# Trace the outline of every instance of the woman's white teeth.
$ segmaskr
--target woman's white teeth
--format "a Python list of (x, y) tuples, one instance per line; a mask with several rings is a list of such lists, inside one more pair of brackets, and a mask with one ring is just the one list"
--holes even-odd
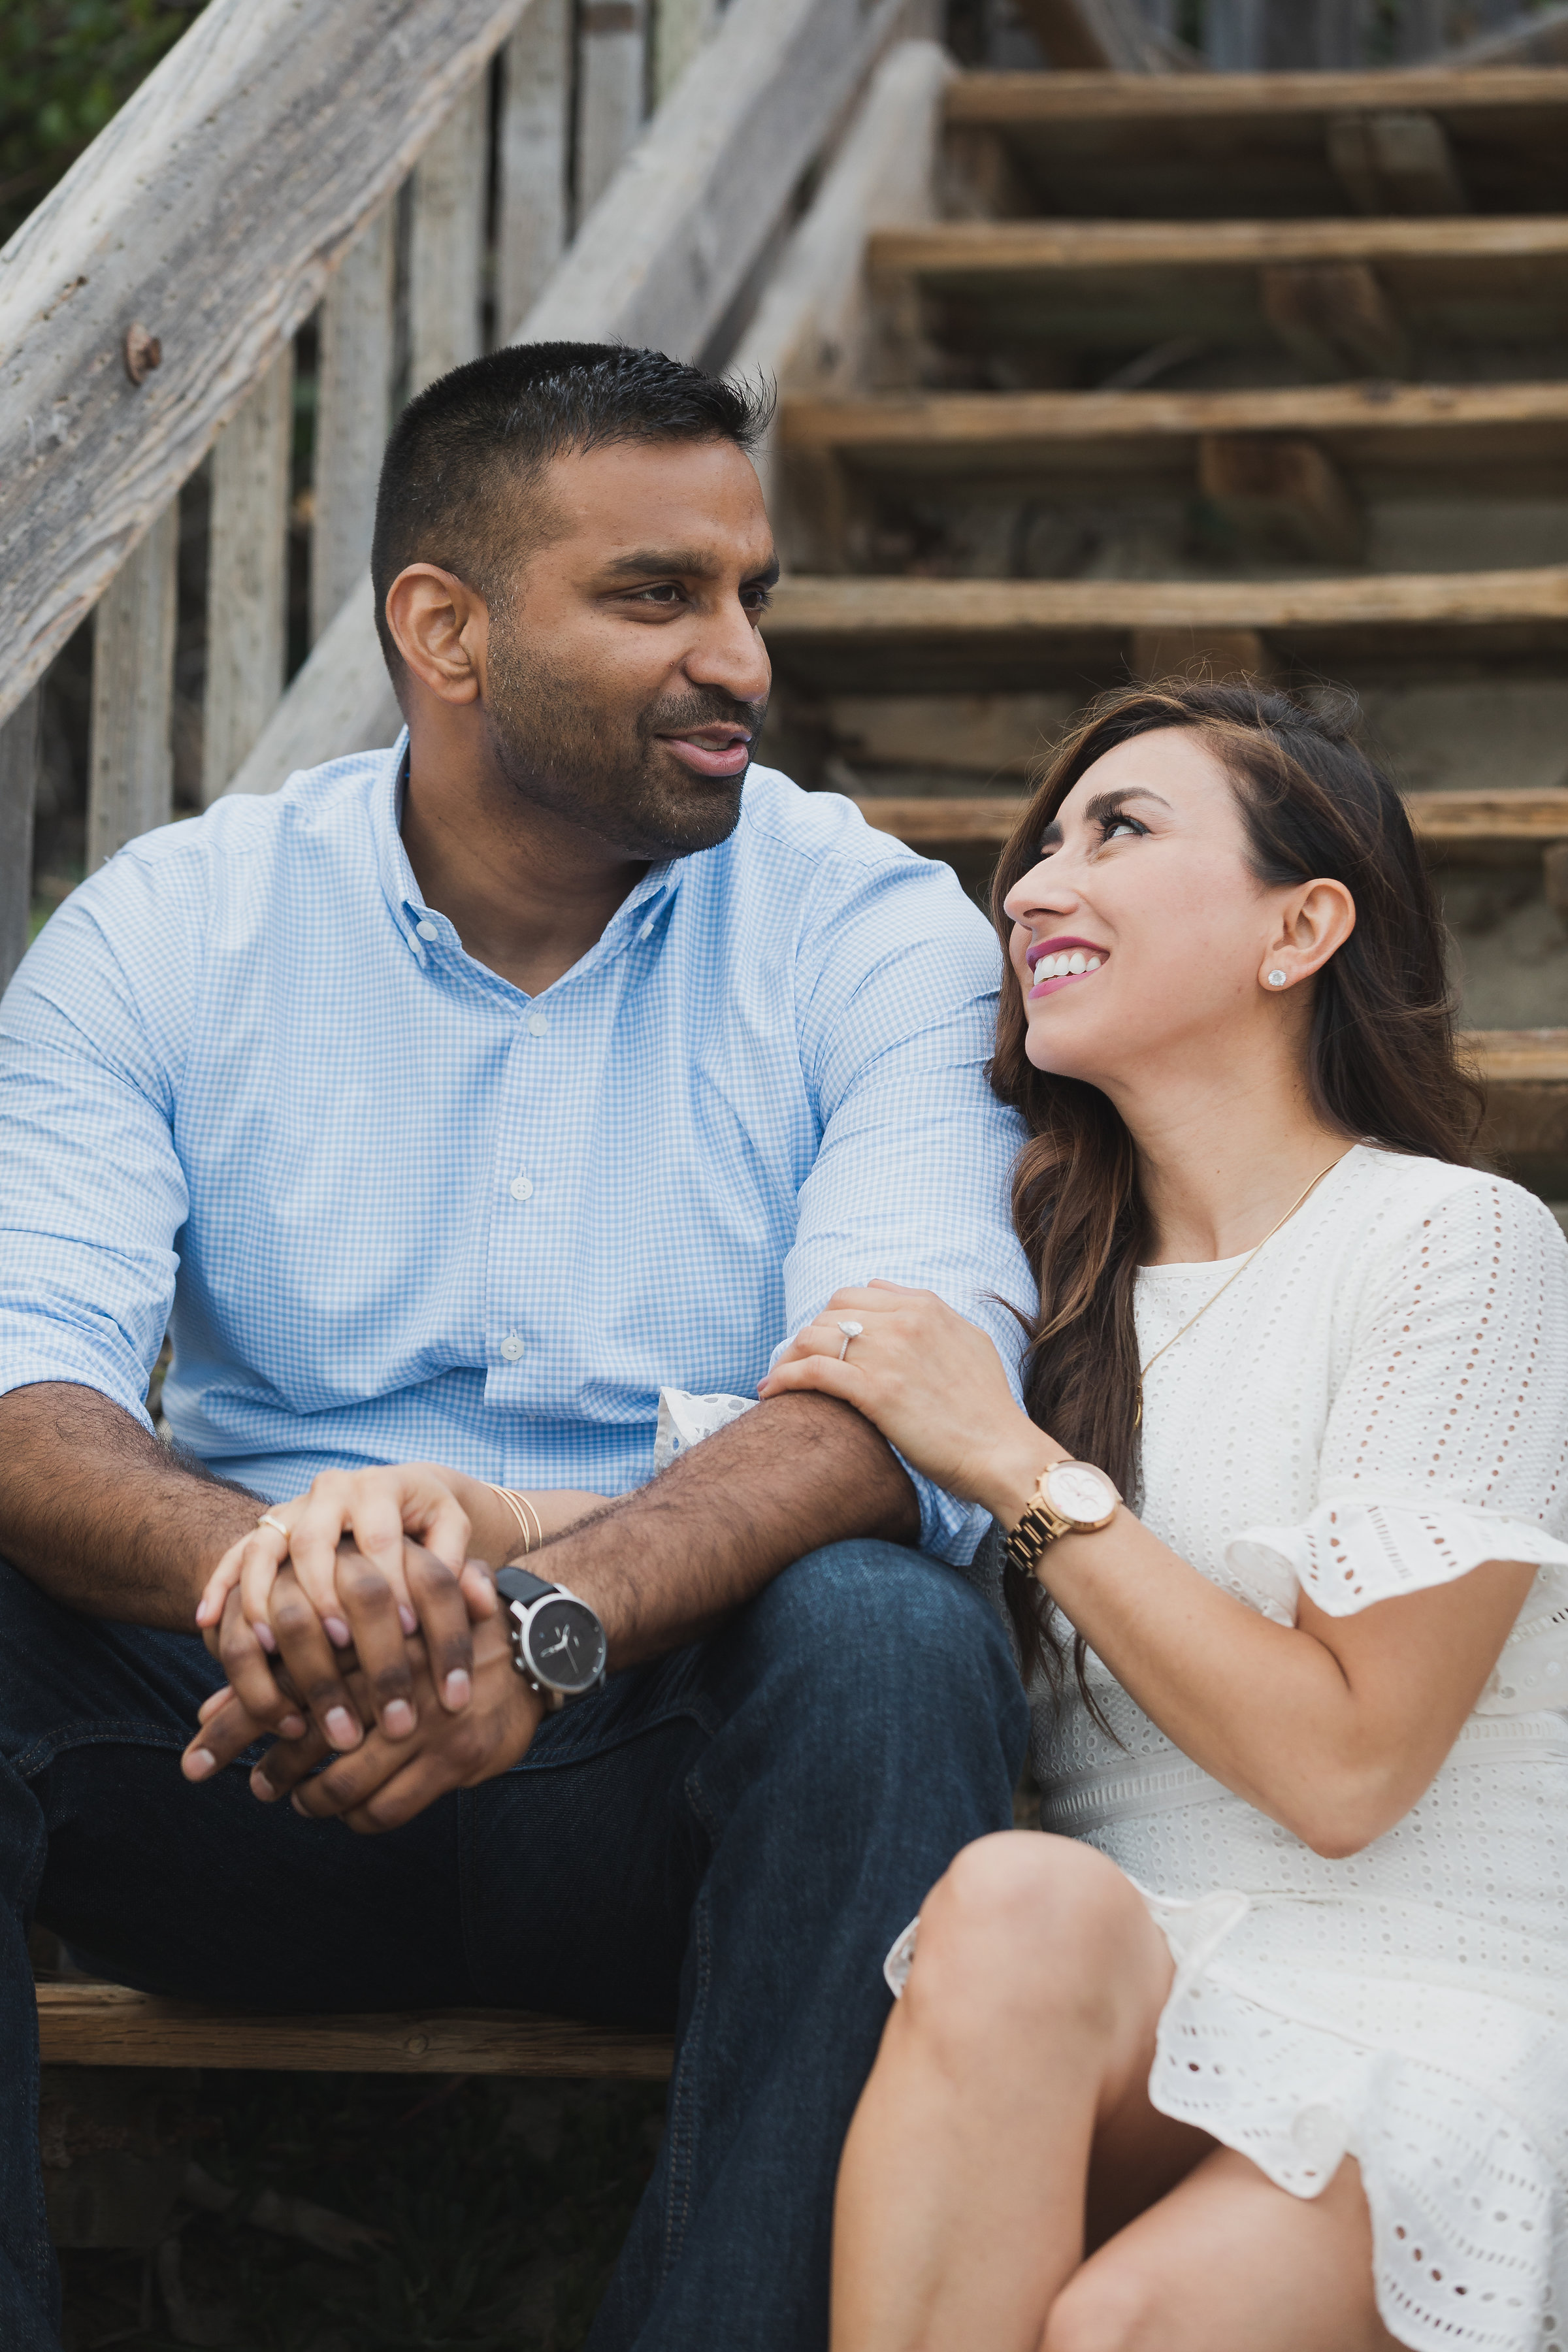
[(1037, 981), (1085, 973), (1100, 969), (1102, 960), (1098, 954), (1088, 954), (1079, 949), (1042, 958), (1036, 968)]

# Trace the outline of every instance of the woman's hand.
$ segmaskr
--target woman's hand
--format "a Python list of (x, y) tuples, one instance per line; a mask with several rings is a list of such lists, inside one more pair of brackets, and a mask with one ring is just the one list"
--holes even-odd
[[(1016, 1401), (995, 1348), (988, 1337), (933, 1294), (877, 1280), (868, 1286), (839, 1290), (818, 1318), (791, 1342), (758, 1391), (763, 1398), (809, 1390), (836, 1397), (858, 1409), (917, 1470), (962, 1499), (976, 1501), (1009, 1523), (1023, 1510), (1041, 1468), (1064, 1452), (1031, 1423)], [(843, 1356), (845, 1319), (863, 1325)]]

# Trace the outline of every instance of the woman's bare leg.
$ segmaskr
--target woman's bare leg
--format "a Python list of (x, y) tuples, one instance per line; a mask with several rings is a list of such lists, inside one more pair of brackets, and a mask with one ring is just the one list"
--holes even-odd
[(1377, 2315), (1373, 2294), (1371, 2226), (1358, 2165), (1348, 2158), (1321, 2196), (1304, 2201), (1278, 2188), (1240, 2154), (1220, 2147), (1082, 2264), (1056, 2298), (1038, 2352), (1399, 2352)]
[(1214, 2145), (1207, 2136), (1158, 2116), (1146, 2098), (1156, 2023), (1173, 1977), (1169, 1950), (1136, 1891), (1115, 1865), (1081, 1843), (1037, 1834), (998, 1833), (962, 1853), (922, 1908), (918, 1953), (904, 1998), (893, 2013), (847, 2141), (837, 2190), (833, 2286), (832, 2352), (1037, 2352), (1053, 2301), (1082, 2261), (1090, 2149), (1100, 2128), (1117, 2147), (1117, 2186), (1133, 2211), (1159, 2197)]

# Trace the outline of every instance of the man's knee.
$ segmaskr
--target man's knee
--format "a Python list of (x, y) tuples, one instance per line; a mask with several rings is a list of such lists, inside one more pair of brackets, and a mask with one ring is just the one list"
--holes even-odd
[(1007, 1638), (998, 1616), (952, 1568), (904, 1547), (866, 1538), (823, 1548), (785, 1570), (751, 1607), (746, 1633), (770, 1673), (809, 1692), (813, 1710), (830, 1709), (848, 1734), (869, 1742), (914, 1738), (929, 1746), (947, 1742), (954, 1724), (982, 1725), (1003, 1742), (1016, 1769), (1027, 1738), (1027, 1708)]

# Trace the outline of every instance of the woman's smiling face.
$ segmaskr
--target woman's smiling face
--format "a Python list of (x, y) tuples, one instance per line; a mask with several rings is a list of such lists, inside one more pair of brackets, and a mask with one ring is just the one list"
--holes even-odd
[(1189, 1045), (1211, 1059), (1263, 1012), (1264, 969), (1295, 889), (1261, 885), (1248, 864), (1247, 834), (1234, 782), (1198, 731), (1174, 727), (1144, 733), (1102, 755), (1076, 782), (1045, 832), (1038, 861), (1009, 892), (1004, 907), (1013, 924), (1008, 955), (1026, 1001), (1027, 1058), (1039, 1069), (1105, 1085), (1152, 1055), (1180, 1057)]

